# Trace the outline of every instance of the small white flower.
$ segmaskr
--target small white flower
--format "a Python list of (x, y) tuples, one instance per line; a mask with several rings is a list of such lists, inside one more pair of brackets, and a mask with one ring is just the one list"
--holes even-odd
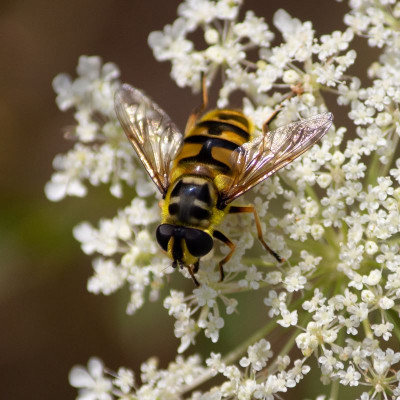
[(282, 79), (285, 83), (292, 84), (294, 84), (299, 81), (300, 76), (298, 74), (295, 70), (288, 70), (284, 72)]
[(292, 325), (296, 325), (298, 320), (298, 315), (297, 310), (295, 310), (292, 312), (291, 312), (287, 310), (282, 310), (281, 314), (282, 318), (283, 319), (278, 320), (277, 323), (284, 327), (288, 327)]
[(113, 380), (113, 384), (117, 387), (124, 393), (129, 393), (134, 384), (134, 375), (132, 371), (128, 369), (124, 368), (119, 368), (117, 373), (117, 377)]
[(254, 397), (257, 399), (266, 399), (271, 400), (275, 397), (273, 395), (280, 392), (287, 392), (287, 381), (282, 373), (275, 375), (269, 375), (266, 381), (257, 387), (256, 391), (254, 393)]
[(378, 251), (378, 247), (376, 243), (373, 241), (367, 241), (365, 244), (365, 250), (368, 255), (372, 255), (376, 253)]
[(392, 323), (388, 322), (380, 324), (374, 324), (370, 327), (373, 329), (375, 336), (379, 337), (383, 337), (384, 340), (388, 341), (392, 335), (391, 332), (393, 330), (394, 326)]
[(376, 269), (376, 270), (371, 271), (368, 276), (364, 276), (363, 279), (363, 283), (368, 284), (366, 285), (374, 286), (378, 284), (382, 278), (382, 274), (381, 271)]
[(284, 281), (285, 286), (288, 292), (292, 292), (297, 291), (303, 289), (305, 284), (307, 280), (302, 274), (301, 276), (301, 271), (299, 267), (293, 267), (289, 272)]
[(226, 309), (226, 313), (229, 315), (235, 312), (238, 305), (238, 301), (236, 299), (232, 298), (230, 298), (226, 303), (227, 308)]
[(317, 181), (318, 185), (322, 188), (326, 188), (330, 185), (332, 181), (332, 177), (330, 174), (326, 173), (322, 173), (318, 176)]
[(70, 196), (83, 197), (87, 195), (87, 189), (82, 183), (79, 179), (73, 178), (66, 174), (60, 173), (56, 173), (52, 175), (51, 180), (45, 186), (45, 193), (47, 198), (52, 201), (59, 201), (63, 199), (68, 195)]
[(215, 305), (217, 296), (217, 292), (213, 289), (210, 287), (206, 285), (202, 285), (202, 286), (194, 290), (193, 293), (196, 297), (198, 305), (201, 307), (207, 305), (208, 307), (212, 307)]
[(114, 292), (122, 286), (126, 277), (126, 272), (121, 267), (116, 265), (112, 259), (107, 260), (100, 258), (93, 260), (93, 267), (95, 271), (95, 275), (89, 278), (87, 286), (88, 291), (96, 294), (101, 293), (108, 295)]
[(181, 339), (181, 343), (178, 349), (178, 353), (184, 352), (191, 344), (195, 343), (196, 331), (196, 322), (183, 313), (180, 313), (179, 319), (175, 322), (174, 331), (176, 337)]
[(362, 301), (363, 301), (369, 304), (373, 304), (375, 302), (376, 298), (375, 294), (370, 290), (363, 290), (361, 293), (361, 297)]
[(278, 297), (278, 293), (274, 290), (270, 290), (268, 294), (269, 297), (264, 299), (264, 303), (267, 307), (271, 307), (268, 313), (269, 317), (271, 318), (276, 315), (279, 315), (281, 309), (284, 309), (285, 305), (286, 298), (286, 294), (285, 292), (281, 292)]
[(340, 379), (340, 383), (344, 385), (354, 386), (358, 386), (361, 375), (359, 372), (357, 372), (353, 366), (351, 366), (345, 371), (338, 371), (338, 375)]
[(394, 307), (395, 303), (394, 301), (386, 296), (383, 296), (383, 297), (379, 299), (378, 304), (380, 308), (384, 310), (388, 310)]
[(248, 357), (244, 357), (240, 360), (240, 364), (242, 367), (246, 367), (251, 364), (253, 370), (257, 371), (261, 371), (266, 365), (268, 359), (272, 357), (273, 353), (271, 350), (271, 346), (269, 342), (264, 339), (253, 345), (248, 348)]
[(224, 326), (224, 322), (223, 318), (219, 317), (209, 314), (208, 316), (208, 320), (203, 319), (198, 322), (198, 325), (205, 330), (205, 335), (212, 340), (213, 344), (217, 342), (219, 338), (219, 330)]
[(164, 307), (169, 310), (170, 311), (168, 311), (170, 315), (178, 315), (184, 310), (186, 306), (184, 302), (184, 293), (179, 291), (171, 290), (170, 295), (171, 296), (166, 297), (164, 301)]
[(218, 354), (211, 352), (210, 357), (211, 358), (206, 359), (206, 365), (212, 369), (215, 375), (218, 372), (222, 373), (225, 369), (225, 365), (221, 360), (221, 354), (218, 353)]
[(364, 103), (357, 101), (355, 101), (353, 106), (352, 109), (349, 114), (349, 118), (353, 120), (356, 125), (363, 125), (370, 124), (374, 121), (372, 117), (375, 113), (374, 109), (370, 107), (366, 107)]
[(87, 369), (81, 366), (77, 366), (72, 369), (69, 374), (69, 381), (72, 386), (79, 389), (79, 394), (78, 399), (83, 400), (112, 400), (112, 393), (111, 395), (112, 384), (111, 379), (104, 377), (104, 369), (103, 364), (100, 359), (93, 357), (88, 362)]
[(324, 355), (319, 357), (318, 360), (321, 365), (322, 370), (323, 374), (328, 375), (332, 373), (333, 371), (343, 369), (344, 366), (342, 362), (338, 361), (331, 350), (324, 350)]
[(257, 290), (259, 287), (259, 283), (262, 279), (262, 273), (258, 271), (256, 267), (253, 264), (246, 272), (246, 274), (245, 279), (240, 280), (237, 284), (241, 287), (249, 287), (252, 289)]
[(205, 32), (205, 41), (209, 44), (216, 44), (219, 40), (219, 34), (217, 30), (213, 29), (207, 29)]
[(191, 51), (193, 47), (193, 43), (184, 38), (188, 28), (184, 19), (178, 19), (171, 25), (166, 25), (163, 32), (157, 31), (150, 34), (148, 38), (148, 44), (153, 50), (154, 56), (160, 61), (171, 59), (182, 54), (180, 53), (186, 54)]
[(294, 382), (299, 383), (301, 379), (303, 379), (304, 375), (309, 374), (307, 373), (311, 370), (310, 366), (306, 365), (300, 360), (295, 360), (294, 365), (294, 366), (288, 373), (288, 379), (294, 381)]
[(251, 40), (251, 42), (257, 45), (262, 46), (269, 47), (270, 42), (274, 37), (273, 33), (269, 30), (267, 25), (262, 18), (257, 18), (252, 11), (247, 11), (245, 17), (244, 21), (241, 23), (236, 23), (233, 28), (234, 33), (236, 34), (238, 38), (243, 38), (245, 37)]

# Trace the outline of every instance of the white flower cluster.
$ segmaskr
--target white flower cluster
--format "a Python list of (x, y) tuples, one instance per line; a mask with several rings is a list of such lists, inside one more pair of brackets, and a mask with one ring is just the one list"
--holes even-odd
[[(286, 115), (283, 121), (297, 120), (302, 111), (314, 114), (316, 110), (309, 108), (317, 102), (312, 93), (320, 84), (335, 86), (339, 83), (345, 71), (355, 61), (355, 50), (350, 50), (344, 53), (354, 36), (351, 28), (344, 32), (335, 31), (330, 35), (324, 35), (319, 40), (315, 38), (311, 23), (307, 22), (303, 24), (298, 20), (291, 18), (284, 10), (279, 10), (274, 17), (274, 24), (281, 33), (285, 41), (282, 45), (273, 48), (269, 45), (275, 36), (263, 19), (255, 16), (253, 12), (248, 11), (243, 22), (232, 21), (237, 15), (241, 1), (218, 1), (214, 4), (208, 0), (183, 2), (178, 9), (179, 17), (172, 26), (168, 25), (161, 31), (150, 33), (149, 44), (152, 48), (156, 59), (160, 61), (170, 60), (172, 65), (171, 76), (179, 86), (189, 86), (194, 90), (199, 90), (201, 71), (211, 78), (221, 66), (226, 77), (220, 92), (218, 107), (227, 107), (229, 94), (236, 90), (242, 90), (258, 108), (252, 111), (245, 109), (249, 116), (254, 117), (256, 123), (260, 126), (278, 99), (268, 100), (266, 95), (273, 87), (287, 88), (301, 82), (305, 90), (311, 94), (303, 99), (307, 104), (302, 107), (292, 107), (293, 115)], [(188, 39), (188, 35), (201, 26), (204, 32), (204, 39), (208, 46), (205, 50), (196, 50), (193, 42)], [(252, 49), (258, 49), (259, 59), (255, 62), (250, 61), (246, 55)], [(302, 64), (303, 69), (299, 67), (298, 63)]]
[[(244, 400), (257, 399), (271, 399), (293, 387), (310, 371), (310, 367), (304, 364), (304, 360), (296, 360), (292, 368), (286, 370), (291, 362), (289, 356), (278, 356), (275, 361), (268, 366), (268, 375), (266, 379), (262, 371), (267, 365), (269, 360), (273, 355), (270, 343), (264, 339), (249, 347), (247, 356), (240, 359), (240, 367), (226, 364), (219, 353), (212, 353), (203, 367), (200, 357), (196, 355), (184, 359), (181, 355), (169, 364), (167, 369), (158, 369), (158, 359), (152, 358), (141, 365), (140, 370), (141, 386), (135, 380), (134, 374), (130, 369), (120, 368), (117, 373), (107, 370), (99, 359), (94, 357), (90, 359), (86, 368), (82, 366), (75, 366), (71, 371), (69, 376), (70, 384), (80, 390), (77, 400), (97, 399), (102, 400), (111, 400), (116, 398), (121, 400), (136, 399), (150, 400), (157, 399), (220, 400), (224, 398)], [(218, 373), (224, 377), (224, 383), (220, 386), (215, 387), (206, 393), (192, 390), (197, 386)], [(184, 397), (185, 393), (193, 391), (191, 395)]]
[[(150, 300), (158, 299), (159, 291), (162, 286), (162, 276), (172, 270), (167, 268), (169, 264), (168, 260), (160, 255), (154, 239), (150, 233), (148, 227), (158, 220), (158, 207), (156, 203), (150, 208), (146, 207), (144, 199), (135, 198), (128, 207), (121, 211), (112, 219), (104, 219), (100, 220), (98, 229), (93, 228), (88, 222), (84, 222), (75, 227), (73, 233), (75, 238), (81, 242), (83, 251), (89, 255), (96, 253), (101, 255), (92, 262), (95, 273), (88, 281), (88, 291), (96, 294), (101, 293), (108, 295), (114, 292), (125, 284), (129, 285), (131, 293), (131, 298), (126, 311), (131, 314), (144, 304), (145, 288), (150, 288)], [(119, 257), (118, 261), (114, 260)]]
[(103, 363), (99, 359), (94, 357), (89, 360), (87, 368), (81, 366), (77, 366), (72, 369), (69, 376), (70, 385), (79, 389), (79, 394), (76, 400), (111, 400), (117, 398), (122, 400), (135, 399), (151, 400), (158, 399), (179, 399), (181, 393), (187, 390), (190, 385), (202, 375), (206, 373), (206, 368), (201, 365), (199, 356), (193, 356), (185, 359), (178, 355), (176, 360), (170, 364), (166, 370), (158, 370), (158, 359), (152, 358), (141, 365), (141, 372), (140, 377), (142, 384), (140, 387), (136, 381), (133, 371), (125, 368), (119, 368), (118, 372), (114, 373), (105, 369)]
[(78, 77), (74, 81), (68, 74), (60, 74), (53, 80), (53, 87), (57, 94), (56, 101), (61, 111), (65, 111), (71, 108), (75, 109), (74, 115), (77, 125), (66, 136), (76, 140), (74, 148), (65, 154), (56, 155), (53, 164), (57, 172), (53, 174), (50, 181), (46, 184), (45, 189), (46, 196), (53, 201), (58, 201), (68, 196), (84, 197), (87, 193), (86, 181), (95, 186), (102, 184), (110, 184), (110, 192), (117, 197), (122, 197), (123, 183), (136, 187), (138, 194), (146, 196), (155, 192), (154, 188), (148, 185), (144, 178), (144, 172), (137, 168), (138, 163), (131, 148), (124, 135), (114, 112), (114, 93), (120, 84), (118, 80), (120, 70), (112, 63), (102, 64), (100, 57), (94, 57), (80, 56), (77, 68)]
[[(177, 21), (149, 35), (149, 43), (157, 60), (172, 62), (171, 75), (178, 85), (199, 89), (201, 72), (205, 74), (210, 82), (217, 71), (222, 70), (224, 78), (218, 101), (218, 107), (229, 107), (229, 96), (234, 90), (243, 92), (243, 111), (254, 120), (259, 134), (262, 124), (275, 109), (282, 108), (270, 128), (326, 111), (325, 95), (335, 96), (339, 107), (347, 109), (349, 119), (347, 127), (332, 127), (326, 136), (303, 156), (252, 190), (267, 244), (288, 261), (277, 266), (271, 256), (261, 251), (251, 216), (228, 216), (221, 229), (239, 245), (225, 269), (226, 277), (221, 283), (215, 265), (227, 249), (222, 248), (202, 261), (198, 275), (201, 286), (187, 294), (172, 288), (163, 305), (175, 319), (175, 335), (182, 340), (177, 352), (187, 351), (201, 331), (214, 343), (218, 341), (226, 320), (238, 307), (237, 293), (262, 290), (264, 294), (265, 324), (249, 341), (225, 357), (213, 353), (202, 367), (199, 358), (178, 359), (165, 370), (158, 370), (154, 360), (143, 365), (142, 387), (126, 383), (126, 391), (99, 372), (99, 360), (94, 372), (81, 381), (71, 378), (71, 384), (81, 389), (81, 400), (88, 392), (95, 398), (175, 398), (199, 400), (281, 398), (279, 393), (292, 390), (310, 369), (312, 357), (319, 365), (321, 383), (338, 386), (358, 386), (361, 400), (385, 398), (400, 399), (400, 329), (400, 187), (400, 161), (396, 152), (400, 137), (400, 5), (393, 0), (349, 0), (350, 11), (343, 17), (348, 29), (317, 37), (310, 21), (302, 22), (280, 9), (273, 16), (274, 34), (263, 19), (248, 11), (242, 21), (237, 21), (242, 0), (185, 0), (179, 7)], [(63, 75), (54, 81), (60, 108), (76, 107), (78, 124), (74, 132), (78, 142), (72, 151), (55, 159), (56, 172), (45, 190), (49, 198), (57, 201), (66, 195), (86, 195), (85, 183), (110, 183), (113, 194), (122, 195), (122, 181), (136, 188), (137, 198), (113, 219), (101, 220), (97, 229), (85, 222), (74, 229), (74, 234), (87, 254), (99, 254), (94, 263), (95, 272), (88, 285), (91, 292), (110, 294), (127, 282), (133, 295), (127, 309), (132, 312), (144, 303), (145, 288), (150, 287), (150, 300), (158, 296), (169, 262), (157, 250), (152, 234), (158, 213), (154, 192), (121, 131), (111, 110), (112, 89), (118, 86), (116, 68), (106, 63), (102, 68), (98, 58), (82, 57), (78, 67), (79, 78), (73, 82)], [(380, 56), (368, 69), (370, 83), (364, 88), (359, 78), (349, 75), (348, 68), (358, 60), (352, 41), (355, 36), (366, 38), (368, 45), (379, 48)], [(218, 372), (225, 378), (223, 383), (203, 392), (189, 392)], [(287, 338), (284, 347), (275, 350), (265, 338), (270, 331)], [(197, 30), (202, 31), (206, 47), (199, 51), (189, 37)], [(287, 353), (296, 346), (302, 357), (290, 360)], [(117, 382), (133, 382), (124, 369)], [(273, 48), (271, 42), (276, 34), (283, 40)], [(103, 115), (103, 123), (95, 121), (98, 114)]]

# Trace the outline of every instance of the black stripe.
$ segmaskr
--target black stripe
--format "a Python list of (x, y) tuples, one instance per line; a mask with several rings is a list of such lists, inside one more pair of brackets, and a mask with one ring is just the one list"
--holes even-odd
[(211, 138), (207, 136), (203, 135), (194, 135), (188, 137), (184, 139), (184, 143), (188, 143), (205, 144), (205, 142), (209, 141), (211, 143), (207, 143), (206, 146), (219, 147), (234, 151), (236, 148), (240, 146), (236, 144), (235, 143), (228, 140), (216, 138)]
[(171, 197), (174, 197), (179, 196), (179, 193), (182, 186), (182, 180), (179, 180), (179, 181), (175, 186), (171, 193)]
[[(202, 184), (192, 183), (193, 182), (188, 183), (184, 183), (183, 180), (180, 180), (173, 190), (171, 194), (171, 198), (179, 198), (178, 202), (181, 202), (183, 198), (189, 197), (194, 197), (199, 200), (202, 201), (208, 205), (210, 205), (212, 201), (209, 186), (207, 183)], [(177, 212), (178, 203), (174, 202), (169, 205), (169, 212), (172, 214), (176, 214)]]
[(244, 125), (245, 127), (249, 128), (248, 120), (244, 117), (235, 114), (223, 113), (222, 112), (218, 114), (218, 118), (219, 118), (222, 120), (235, 120)]
[(178, 214), (179, 208), (179, 207), (177, 203), (173, 203), (171, 204), (170, 204), (168, 208), (169, 214), (173, 215)]
[[(215, 146), (215, 141), (220, 140), (213, 138), (208, 138), (204, 143), (199, 153), (195, 156), (184, 158), (181, 159), (178, 164), (190, 162), (200, 162), (205, 164), (212, 165), (217, 168), (223, 173), (228, 173), (230, 170), (230, 166), (224, 163), (214, 159), (212, 156), (212, 150)], [(226, 141), (231, 145), (234, 144), (228, 141)], [(234, 148), (238, 147), (236, 144)], [(222, 139), (221, 142), (225, 142)]]
[(197, 124), (200, 128), (201, 127), (207, 128), (209, 134), (212, 135), (216, 135), (216, 136), (220, 135), (225, 131), (231, 131), (235, 133), (243, 138), (247, 141), (250, 137), (249, 133), (237, 126), (229, 123), (222, 123), (218, 121), (210, 120), (205, 120), (207, 121), (202, 121)]
[(189, 162), (198, 163), (203, 163), (207, 165), (211, 165), (215, 167), (220, 173), (225, 174), (229, 173), (230, 169), (230, 167), (223, 163), (212, 158), (208, 157), (200, 157), (196, 156), (194, 157), (190, 157), (183, 159), (179, 161), (178, 165), (183, 165), (186, 163), (191, 163)]
[(211, 197), (209, 187), (207, 183), (206, 183), (202, 185), (202, 186), (199, 193), (197, 195), (197, 199), (201, 201), (202, 201), (208, 205), (211, 205)]
[(207, 210), (197, 206), (193, 206), (192, 208), (191, 206), (190, 212), (191, 216), (197, 219), (198, 220), (209, 219), (210, 217), (210, 212)]

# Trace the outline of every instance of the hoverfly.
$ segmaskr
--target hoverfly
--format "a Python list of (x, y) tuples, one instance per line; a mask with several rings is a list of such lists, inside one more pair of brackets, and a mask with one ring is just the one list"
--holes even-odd
[(162, 211), (161, 223), (156, 230), (156, 238), (160, 248), (173, 260), (172, 267), (186, 267), (195, 284), (200, 286), (195, 276), (199, 268), (199, 260), (212, 250), (216, 238), (229, 247), (230, 251), (219, 263), (221, 282), (224, 277), (223, 265), (229, 261), (235, 251), (235, 244), (216, 227), (228, 213), (253, 213), (259, 239), (263, 246), (279, 262), (283, 261), (263, 240), (260, 221), (254, 205), (238, 206), (229, 204), (234, 200), (305, 152), (323, 136), (332, 125), (332, 113), (324, 113), (269, 131), (268, 124), (278, 111), (273, 114), (263, 125), (263, 135), (253, 139), (254, 129), (253, 123), (241, 111), (230, 109), (214, 109), (204, 114), (208, 101), (205, 79), (202, 78), (202, 103), (190, 116), (183, 135), (164, 111), (154, 102), (137, 89), (125, 84), (115, 93), (115, 110), (123, 129), (145, 168), (162, 195), (161, 207)]

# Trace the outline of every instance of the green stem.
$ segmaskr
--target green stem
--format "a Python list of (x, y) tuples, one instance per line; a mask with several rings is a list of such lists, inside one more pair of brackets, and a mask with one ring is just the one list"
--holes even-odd
[[(387, 318), (394, 326), (393, 332), (397, 339), (400, 340), (400, 330), (399, 321), (396, 313), (394, 311), (390, 312), (391, 311), (385, 313), (385, 314)], [(395, 314), (396, 316), (396, 318), (394, 318), (393, 314)]]
[(365, 318), (362, 322), (363, 327), (367, 338), (372, 339), (373, 339), (373, 334), (370, 327), (369, 321), (366, 319)]
[(245, 342), (241, 344), (235, 349), (230, 352), (225, 356), (224, 356), (222, 361), (226, 364), (231, 364), (246, 352), (249, 346), (266, 336), (269, 333), (276, 327), (276, 319), (273, 319), (257, 331), (249, 338)]
[(377, 178), (379, 175), (379, 171), (378, 173), (379, 167), (379, 161), (380, 155), (375, 152), (374, 152), (371, 163), (369, 164), (368, 171), (367, 179), (366, 181), (368, 185), (375, 185), (376, 183)]
[(336, 253), (338, 253), (340, 249), (339, 244), (338, 236), (335, 231), (332, 227), (329, 227), (325, 229), (325, 233), (324, 237), (325, 239), (332, 248), (336, 250)]
[(333, 381), (331, 385), (331, 391), (329, 397), (330, 400), (334, 400), (338, 399), (339, 389), (339, 381), (337, 380), (335, 381)]
[(335, 283), (333, 290), (333, 293), (329, 293), (329, 296), (343, 293), (343, 286), (342, 288), (343, 283), (343, 279), (336, 279), (334, 283)]
[(306, 194), (314, 200), (319, 203), (320, 201), (320, 200), (315, 191), (310, 185), (306, 185), (305, 192)]
[(380, 264), (374, 260), (372, 259), (364, 259), (361, 264), (362, 267), (366, 267), (370, 269), (375, 268), (380, 268)]

